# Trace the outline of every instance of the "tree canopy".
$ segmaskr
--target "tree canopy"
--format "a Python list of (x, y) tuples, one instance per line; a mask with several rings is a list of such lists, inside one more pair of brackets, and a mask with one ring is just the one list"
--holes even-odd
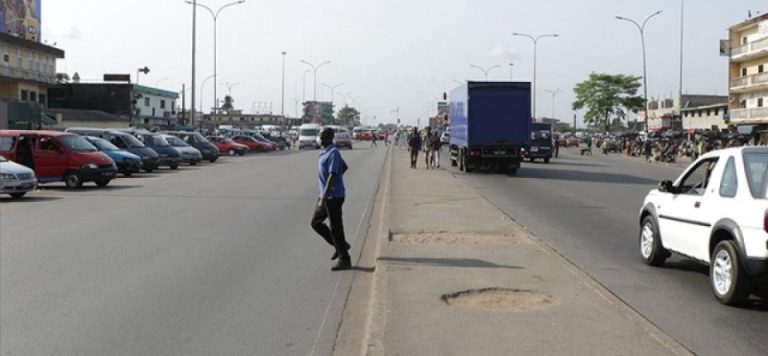
[(221, 106), (221, 110), (225, 111), (223, 112), (228, 112), (234, 109), (234, 100), (231, 95), (226, 95), (224, 99), (224, 103)]
[(588, 124), (598, 123), (607, 128), (610, 123), (610, 117), (615, 116), (623, 119), (626, 111), (636, 112), (644, 106), (644, 99), (636, 94), (641, 86), (640, 81), (641, 77), (621, 74), (616, 75), (592, 73), (589, 78), (577, 84), (573, 89), (577, 100), (571, 105), (574, 110), (586, 109), (587, 111), (584, 115), (584, 122)]
[(337, 121), (343, 125), (352, 126), (359, 124), (359, 116), (360, 114), (354, 107), (345, 106), (337, 112)]

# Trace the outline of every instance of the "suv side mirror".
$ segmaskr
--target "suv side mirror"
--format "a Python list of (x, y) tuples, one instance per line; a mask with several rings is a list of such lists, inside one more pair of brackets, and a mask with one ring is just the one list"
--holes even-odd
[(675, 193), (675, 189), (672, 181), (667, 180), (663, 180), (665, 181), (660, 182), (658, 188), (660, 192), (669, 193)]

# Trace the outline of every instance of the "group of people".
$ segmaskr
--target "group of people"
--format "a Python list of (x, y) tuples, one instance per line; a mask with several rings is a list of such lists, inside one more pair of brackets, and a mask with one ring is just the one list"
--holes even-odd
[(403, 139), (407, 144), (407, 149), (410, 153), (410, 168), (417, 169), (418, 156), (420, 151), (424, 151), (425, 155), (425, 165), (427, 169), (431, 169), (440, 168), (440, 155), (442, 144), (440, 138), (440, 134), (437, 130), (432, 131), (430, 127), (426, 127), (423, 134), (415, 127), (410, 132), (404, 131), (398, 131), (395, 135), (398, 148), (402, 148)]

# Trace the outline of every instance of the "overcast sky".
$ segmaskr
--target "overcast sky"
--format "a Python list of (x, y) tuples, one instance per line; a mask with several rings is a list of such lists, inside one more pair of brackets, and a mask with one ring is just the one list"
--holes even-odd
[[(561, 89), (556, 98), (555, 117), (568, 122), (572, 121), (573, 86), (593, 72), (642, 75), (642, 62), (639, 32), (632, 24), (614, 19), (617, 14), (640, 21), (657, 10), (665, 11), (646, 26), (649, 97), (669, 97), (678, 91), (680, 0), (535, 0), (247, 0), (244, 4), (222, 10), (218, 26), (218, 96), (222, 99), (228, 90), (224, 83), (240, 83), (232, 88), (235, 106), (247, 112), (266, 109), (265, 102), (272, 102), (272, 111), (280, 114), (282, 50), (287, 52), (285, 113), (295, 116), (297, 98), (301, 101), (305, 66), (299, 59), (317, 63), (327, 60), (332, 62), (319, 70), (318, 99), (330, 100), (330, 91), (320, 84), (345, 84), (336, 91), (336, 105), (343, 104), (338, 91), (356, 98), (368, 125), (375, 114), (378, 122), (394, 122), (398, 106), (404, 124), (435, 114), (435, 102), (461, 80), (483, 80), (482, 72), (469, 66), (503, 66), (490, 72), (490, 80), (509, 80), (511, 61), (514, 80), (531, 81), (533, 70), (533, 47), (530, 40), (512, 36), (514, 32), (535, 34), (558, 33), (560, 38), (546, 38), (539, 41), (538, 116), (552, 116), (552, 96), (544, 90)], [(130, 73), (135, 77), (137, 68), (147, 66), (152, 70), (140, 83), (180, 92), (182, 83), (191, 84), (191, 7), (182, 0), (42, 0), (42, 38), (66, 51), (66, 59), (58, 62), (58, 72), (79, 73), (83, 80), (99, 80), (103, 73)], [(768, 11), (763, 0), (686, 0), (685, 17), (684, 93), (727, 95), (727, 59), (718, 55), (719, 39), (726, 39), (728, 27), (747, 18), (747, 12)], [(198, 10), (197, 85), (213, 73), (213, 28), (210, 14)], [(203, 92), (204, 108), (211, 108), (213, 100), (213, 80), (208, 81)], [(311, 73), (306, 80), (306, 99), (312, 100), (313, 84)], [(231, 0), (203, 0), (214, 10)]]

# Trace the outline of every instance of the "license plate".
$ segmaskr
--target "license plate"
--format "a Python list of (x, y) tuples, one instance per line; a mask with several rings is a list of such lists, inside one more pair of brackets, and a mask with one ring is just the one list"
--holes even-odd
[(506, 152), (502, 150), (497, 150), (493, 152), (496, 155), (502, 155), (506, 154)]
[(530, 151), (533, 152), (538, 152), (539, 150), (539, 148), (537, 147), (531, 147)]
[(101, 175), (106, 177), (110, 177), (115, 175), (115, 173), (113, 172), (102, 172)]
[(30, 188), (34, 187), (34, 185), (33, 183), (25, 183), (20, 186), (21, 189), (32, 189)]

